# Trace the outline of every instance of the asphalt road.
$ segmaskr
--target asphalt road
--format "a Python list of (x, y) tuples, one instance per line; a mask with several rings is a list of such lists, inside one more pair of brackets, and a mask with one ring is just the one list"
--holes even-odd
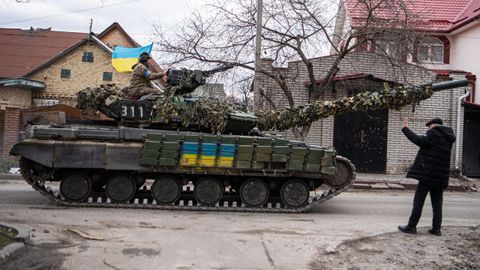
[[(315, 207), (312, 212), (300, 214), (229, 213), (121, 209), (69, 208), (57, 206), (34, 191), (23, 181), (0, 180), (0, 222), (25, 226), (31, 230), (32, 242), (35, 246), (3, 267), (9, 269), (130, 269), (308, 269), (318, 256), (323, 256), (343, 241), (396, 231), (396, 226), (405, 223), (410, 212), (413, 192), (346, 192), (325, 203)], [(444, 195), (444, 225), (471, 226), (480, 225), (480, 193), (449, 193)], [(425, 234), (431, 220), (430, 204), (427, 200), (420, 225), (420, 233)], [(105, 240), (97, 241), (85, 239), (67, 229), (78, 229)]]

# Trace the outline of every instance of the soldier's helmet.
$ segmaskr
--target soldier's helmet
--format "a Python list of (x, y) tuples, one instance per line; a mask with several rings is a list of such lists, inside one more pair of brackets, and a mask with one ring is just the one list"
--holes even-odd
[(149, 59), (151, 58), (149, 54), (150, 53), (144, 52), (142, 52), (139, 56), (138, 61), (142, 63), (146, 63), (148, 60)]

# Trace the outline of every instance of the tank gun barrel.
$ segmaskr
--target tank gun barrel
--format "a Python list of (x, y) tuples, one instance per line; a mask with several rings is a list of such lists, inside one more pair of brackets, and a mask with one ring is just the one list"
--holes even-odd
[(202, 71), (202, 75), (205, 77), (209, 77), (217, 73), (226, 71), (234, 67), (233, 65), (226, 65), (224, 66), (219, 67), (206, 71)]
[(286, 130), (298, 126), (303, 126), (327, 117), (347, 112), (376, 110), (388, 108), (393, 109), (398, 109), (411, 104), (417, 104), (421, 101), (431, 97), (434, 91), (437, 91), (459, 87), (468, 85), (467, 79), (441, 83), (421, 85), (422, 86), (400, 87), (391, 89), (387, 87), (381, 91), (371, 92), (372, 91), (363, 92), (351, 97), (346, 97), (331, 101), (317, 101), (307, 105), (294, 108), (287, 108), (276, 111), (261, 111), (256, 114), (259, 119), (258, 129), (262, 130), (269, 130), (273, 129), (280, 130)]
[(438, 83), (435, 83), (431, 86), (433, 91), (437, 91), (455, 88), (460, 87), (464, 87), (468, 85), (468, 79), (459, 79), (461, 80), (456, 80)]

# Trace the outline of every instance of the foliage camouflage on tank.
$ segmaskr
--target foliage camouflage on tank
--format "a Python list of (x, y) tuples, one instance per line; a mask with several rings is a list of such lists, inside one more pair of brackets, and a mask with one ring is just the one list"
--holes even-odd
[[(254, 121), (259, 130), (286, 130), (298, 126), (303, 126), (324, 118), (346, 112), (376, 110), (385, 108), (398, 109), (411, 104), (417, 104), (421, 101), (431, 97), (433, 93), (431, 84), (421, 86), (391, 88), (386, 87), (381, 91), (363, 92), (351, 97), (345, 97), (332, 101), (319, 101), (303, 106), (292, 108), (285, 108), (280, 110), (260, 111), (249, 116), (248, 121)], [(204, 129), (215, 134), (228, 132), (227, 128), (230, 116), (240, 111), (233, 105), (225, 101), (212, 98), (200, 98), (190, 102), (178, 97), (153, 96), (152, 100), (154, 111), (148, 122), (152, 123), (159, 122), (169, 122), (172, 117), (177, 117), (183, 127), (193, 126), (199, 129)], [(88, 88), (79, 92), (79, 108), (92, 113), (92, 108), (86, 109), (84, 104), (94, 104), (100, 110), (104, 109), (100, 105), (113, 100), (122, 100), (111, 90), (106, 95), (96, 94), (102, 92), (97, 88)], [(90, 102), (83, 100), (94, 97)]]
[(281, 130), (286, 130), (298, 126), (304, 126), (321, 119), (347, 112), (377, 110), (386, 108), (393, 109), (399, 109), (407, 105), (413, 104), (417, 104), (421, 101), (431, 97), (433, 93), (431, 85), (424, 86), (404, 87), (393, 88), (385, 87), (383, 91), (363, 92), (351, 97), (345, 97), (332, 101), (317, 101), (311, 104), (294, 108), (287, 108), (276, 111), (263, 111), (256, 114), (259, 119), (258, 127), (262, 130), (268, 130), (272, 129)]

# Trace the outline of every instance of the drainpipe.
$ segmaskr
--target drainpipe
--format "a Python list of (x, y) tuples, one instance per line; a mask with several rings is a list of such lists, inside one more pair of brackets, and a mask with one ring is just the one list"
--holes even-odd
[[(457, 137), (459, 134), (460, 127), (461, 111), (462, 101), (470, 95), (470, 93), (467, 89), (467, 93), (462, 96), (458, 98), (457, 110), (456, 129)], [(455, 170), (459, 171), (458, 160), (459, 162), (459, 143), (457, 138), (457, 141), (455, 145), (455, 157), (454, 161), (455, 166)]]

